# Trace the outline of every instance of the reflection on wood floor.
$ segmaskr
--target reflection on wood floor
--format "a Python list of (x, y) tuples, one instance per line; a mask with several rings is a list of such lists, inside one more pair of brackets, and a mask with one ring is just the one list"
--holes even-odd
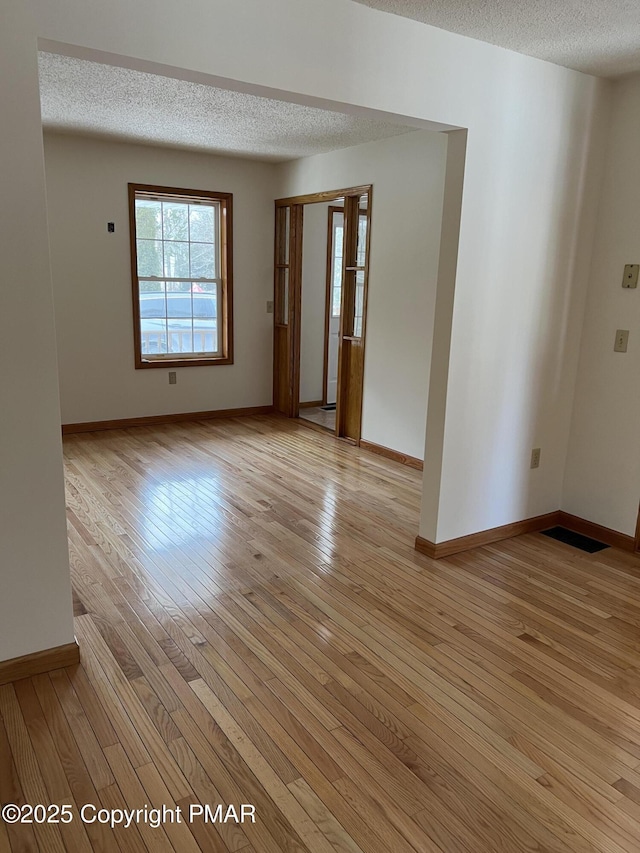
[[(81, 665), (0, 687), (0, 802), (73, 804), (75, 819), (69, 824), (0, 825), (0, 851), (208, 851), (354, 853), (515, 853), (529, 851), (640, 851), (640, 560), (611, 548), (592, 556), (534, 534), (435, 562), (413, 551), (419, 509), (420, 473), (284, 419), (259, 417), (69, 436), (65, 441), (70, 549)], [(143, 822), (126, 829), (79, 821), (77, 808), (88, 803), (109, 809), (216, 804), (255, 804), (256, 823), (167, 823), (155, 830)]]

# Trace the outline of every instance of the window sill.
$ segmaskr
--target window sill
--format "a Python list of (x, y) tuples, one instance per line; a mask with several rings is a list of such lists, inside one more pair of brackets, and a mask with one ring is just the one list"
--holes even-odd
[(140, 359), (136, 359), (136, 369), (159, 368), (189, 367), (198, 366), (210, 366), (233, 365), (233, 357), (222, 357), (220, 358), (192, 358), (160, 359), (147, 361)]

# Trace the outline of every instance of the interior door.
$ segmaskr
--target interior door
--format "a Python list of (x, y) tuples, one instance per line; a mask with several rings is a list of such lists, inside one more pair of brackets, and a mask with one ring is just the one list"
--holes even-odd
[(345, 196), (343, 244), (343, 267), (341, 305), (341, 325), (339, 347), (337, 417), (337, 435), (355, 442), (360, 441), (361, 427), (364, 369), (364, 353), (370, 236), (370, 194)]
[(343, 255), (344, 211), (342, 207), (329, 206), (328, 247), (326, 325), (326, 342), (327, 351), (325, 355), (325, 400), (326, 404), (336, 404), (337, 400), (338, 376), (338, 362), (339, 350)]
[(297, 416), (299, 403), (299, 350), (301, 249), (302, 229), (302, 205), (280, 205), (276, 204), (274, 304), (274, 375), (273, 404), (275, 410), (289, 417)]

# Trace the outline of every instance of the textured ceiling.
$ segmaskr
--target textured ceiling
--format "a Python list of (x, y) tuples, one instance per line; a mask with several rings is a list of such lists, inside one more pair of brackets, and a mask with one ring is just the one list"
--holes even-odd
[(231, 153), (264, 160), (283, 161), (343, 148), (404, 133), (416, 129), (407, 125), (387, 123), (226, 90), (209, 86), (55, 54), (40, 52), (39, 63), (43, 126), (48, 129), (220, 153)]
[(451, 32), (457, 33), (594, 75), (612, 77), (640, 70), (640, 0), (354, 0), (364, 5), (417, 20)]

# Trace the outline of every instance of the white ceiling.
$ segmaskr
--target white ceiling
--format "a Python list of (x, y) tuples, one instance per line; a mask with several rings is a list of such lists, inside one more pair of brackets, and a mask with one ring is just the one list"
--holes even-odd
[(43, 127), (69, 133), (87, 134), (122, 140), (244, 156), (273, 161), (285, 161), (402, 134), (416, 129), (405, 125), (378, 121), (226, 90), (210, 86), (50, 53), (40, 52), (39, 65)]
[(460, 34), (594, 75), (612, 77), (640, 70), (640, 0), (356, 0), (364, 5), (417, 20), (451, 32)]

